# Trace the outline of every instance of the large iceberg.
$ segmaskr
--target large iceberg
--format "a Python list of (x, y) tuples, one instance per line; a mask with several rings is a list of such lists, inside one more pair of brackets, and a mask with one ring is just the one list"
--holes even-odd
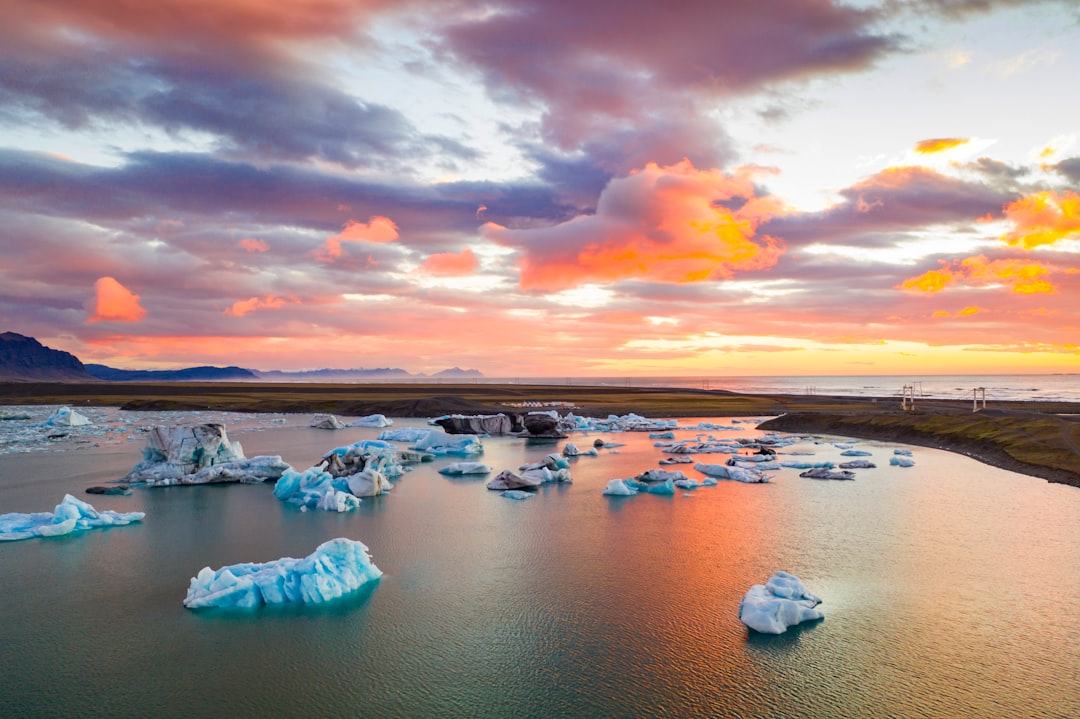
[(109, 510), (98, 511), (88, 503), (66, 494), (61, 503), (56, 506), (54, 512), (22, 513), (11, 513), (0, 515), (0, 541), (10, 541), (41, 537), (59, 536), (89, 529), (113, 526), (120, 526), (141, 521), (146, 515), (142, 512), (121, 513)]
[(384, 474), (374, 469), (367, 469), (348, 475), (336, 476), (315, 466), (302, 472), (290, 470), (283, 474), (275, 485), (273, 492), (278, 499), (295, 505), (303, 509), (317, 509), (340, 512), (351, 511), (359, 505), (360, 497), (368, 497), (387, 493), (394, 487)]
[(772, 634), (781, 634), (790, 627), (805, 621), (821, 619), (825, 616), (817, 607), (822, 600), (809, 592), (798, 577), (779, 570), (768, 581), (766, 585), (754, 584), (740, 602), (739, 617), (744, 624), (755, 631)]
[(143, 450), (143, 457), (121, 481), (129, 484), (144, 483), (150, 486), (164, 486), (228, 482), (255, 483), (276, 480), (291, 467), (278, 456), (261, 456), (249, 459), (245, 457), (240, 443), (229, 441), (223, 424), (207, 423), (189, 427), (154, 427), (147, 436), (147, 443)]
[(184, 604), (187, 608), (226, 607), (252, 608), (263, 604), (272, 605), (292, 603), (313, 604), (328, 602), (356, 590), (366, 583), (378, 579), (383, 574), (372, 562), (366, 546), (361, 542), (344, 538), (337, 538), (323, 543), (310, 555), (302, 559), (284, 558), (264, 563), (244, 563), (227, 566), (215, 571), (206, 566), (191, 581)]

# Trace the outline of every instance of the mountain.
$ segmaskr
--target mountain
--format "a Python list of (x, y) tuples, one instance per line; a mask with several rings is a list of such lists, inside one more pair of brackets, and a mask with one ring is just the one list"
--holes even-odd
[(96, 378), (108, 381), (210, 381), (233, 380), (255, 380), (258, 376), (250, 370), (234, 366), (224, 367), (203, 366), (174, 370), (124, 370), (96, 364), (87, 364), (85, 369)]
[(397, 368), (343, 369), (327, 369), (292, 371), (273, 370), (265, 371), (253, 371), (258, 378), (266, 380), (316, 380), (353, 379), (380, 377), (412, 377), (416, 376), (403, 369)]
[(35, 339), (12, 332), (5, 332), (0, 335), (0, 381), (95, 381), (95, 378), (75, 356), (70, 353), (45, 347)]
[(452, 368), (443, 370), (430, 376), (440, 378), (483, 378), (483, 373), (475, 369), (462, 369), (456, 366)]

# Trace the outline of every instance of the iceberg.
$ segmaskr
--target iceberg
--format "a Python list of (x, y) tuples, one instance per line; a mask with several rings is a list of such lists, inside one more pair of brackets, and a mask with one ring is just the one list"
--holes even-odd
[(502, 497), (515, 500), (524, 500), (536, 496), (535, 493), (519, 490), (506, 490), (500, 493)]
[(433, 431), (429, 428), (404, 427), (390, 430), (385, 430), (379, 434), (378, 439), (382, 441), (405, 442), (415, 442), (425, 437)]
[(426, 434), (416, 440), (411, 449), (430, 453), (436, 455), (462, 455), (483, 454), (483, 447), (478, 437), (474, 435), (452, 435), (440, 430), (427, 430)]
[(638, 494), (638, 489), (623, 479), (613, 479), (608, 482), (601, 494), (612, 496), (630, 496)]
[(739, 618), (747, 627), (758, 632), (773, 634), (781, 634), (790, 627), (805, 621), (821, 619), (825, 616), (817, 607), (822, 600), (808, 591), (798, 577), (779, 570), (768, 581), (766, 585), (754, 584), (740, 602)]
[(890, 458), (890, 465), (902, 467), (912, 467), (915, 463), (911, 457), (900, 455), (895, 455)]
[(687, 476), (681, 471), (669, 471), (658, 469), (650, 469), (637, 475), (635, 479), (642, 482), (657, 482), (687, 480)]
[(474, 462), (456, 462), (439, 469), (438, 473), (449, 476), (458, 476), (476, 474), (486, 474), (492, 472), (492, 467), (485, 464)]
[(316, 509), (340, 512), (350, 511), (358, 507), (361, 497), (369, 497), (387, 493), (394, 487), (384, 475), (375, 469), (365, 469), (349, 475), (336, 476), (315, 466), (302, 472), (291, 470), (285, 472), (275, 485), (273, 492), (278, 499), (295, 505), (303, 509)]
[(120, 526), (141, 521), (146, 515), (142, 512), (121, 513), (109, 510), (97, 511), (92, 505), (66, 493), (60, 504), (56, 505), (54, 512), (22, 513), (11, 513), (0, 515), (0, 541), (12, 541), (40, 537), (59, 536), (90, 529), (112, 526)]
[(860, 457), (865, 457), (872, 456), (872, 453), (868, 451), (851, 449), (848, 449), (841, 452), (841, 456)]
[(661, 482), (652, 484), (645, 490), (647, 493), (664, 496), (674, 496), (675, 492), (674, 482), (670, 479), (668, 479)]
[(876, 464), (868, 460), (862, 459), (841, 463), (837, 466), (841, 469), (861, 469), (876, 468)]
[(836, 470), (832, 470), (821, 468), (806, 470), (798, 475), (801, 477), (822, 480), (854, 480), (856, 475), (852, 472), (844, 469)]
[(598, 452), (595, 446), (586, 451), (581, 451), (573, 442), (567, 442), (562, 451), (563, 456), (567, 457), (586, 456), (598, 456)]
[(67, 406), (64, 406), (57, 409), (45, 420), (32, 426), (42, 427), (84, 426), (93, 424), (90, 419)]
[(310, 427), (315, 428), (333, 430), (343, 429), (347, 426), (333, 414), (316, 414), (310, 423)]
[(179, 426), (168, 428), (160, 426), (155, 427), (148, 433), (146, 446), (142, 449), (143, 457), (120, 482), (129, 484), (146, 483), (150, 485), (191, 484), (190, 477), (201, 470), (217, 465), (246, 460), (240, 442), (229, 442), (224, 424), (207, 423), (189, 427)]
[(372, 563), (368, 548), (361, 542), (344, 538), (336, 538), (322, 544), (310, 555), (302, 559), (284, 558), (264, 563), (244, 563), (226, 566), (215, 571), (206, 566), (191, 581), (183, 604), (190, 609), (217, 607), (249, 608), (264, 605), (325, 603), (341, 597), (382, 576), (382, 572)]
[(509, 470), (504, 470), (486, 484), (488, 490), (498, 490), (498, 491), (523, 489), (528, 490), (534, 490), (541, 484), (543, 480), (532, 477), (520, 476), (515, 474)]
[(739, 467), (700, 463), (694, 464), (694, 469), (707, 476), (719, 479), (728, 479), (748, 483), (769, 483), (769, 477), (762, 472), (752, 469), (747, 469)]
[(381, 414), (372, 414), (354, 420), (347, 425), (350, 427), (370, 427), (379, 428), (388, 427), (393, 424), (393, 420), (387, 418)]

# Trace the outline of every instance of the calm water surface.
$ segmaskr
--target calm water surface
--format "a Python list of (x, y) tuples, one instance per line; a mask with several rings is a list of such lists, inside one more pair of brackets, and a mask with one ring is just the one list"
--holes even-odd
[[(67, 491), (103, 509), (146, 511), (144, 523), (69, 537), (0, 544), (0, 717), (250, 716), (391, 717), (1080, 717), (1080, 491), (999, 470), (944, 452), (915, 447), (913, 469), (888, 467), (893, 445), (859, 441), (879, 466), (848, 483), (800, 479), (797, 470), (782, 469), (768, 486), (725, 483), (674, 497), (605, 498), (603, 484), (656, 466), (661, 455), (646, 434), (602, 435), (627, 446), (573, 462), (573, 485), (543, 487), (536, 498), (516, 503), (484, 488), (485, 479), (448, 479), (434, 471), (454, 459), (423, 465), (400, 480), (390, 495), (366, 500), (354, 514), (302, 513), (274, 499), (269, 485), (138, 489), (129, 497), (87, 497), (84, 487), (123, 476), (139, 457), (135, 446), (106, 446), (75, 452), (0, 456), (0, 512), (51, 510)], [(386, 576), (366, 591), (327, 608), (187, 611), (182, 604), (189, 580), (201, 567), (308, 555), (320, 542), (339, 536), (362, 540)], [(740, 596), (780, 568), (796, 574), (825, 601), (826, 620), (775, 637), (751, 635), (736, 617)], [(278, 454), (300, 469), (331, 448), (378, 435), (378, 429), (327, 431), (290, 427), (251, 432), (242, 437), (247, 455)], [(562, 447), (491, 437), (482, 460), (499, 472)], [(835, 446), (806, 442), (816, 460), (841, 460)], [(703, 461), (722, 463), (727, 455), (702, 455)], [(754, 436), (750, 428), (717, 437)], [(571, 438), (584, 447), (593, 437)]]

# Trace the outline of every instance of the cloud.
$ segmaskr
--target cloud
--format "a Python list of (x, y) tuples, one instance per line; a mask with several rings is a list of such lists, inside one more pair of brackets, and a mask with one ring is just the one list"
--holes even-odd
[(1054, 244), (1066, 239), (1080, 239), (1080, 195), (1070, 190), (1066, 190), (1060, 193), (1048, 190), (1032, 193), (1004, 206), (1004, 213), (1007, 220), (1013, 224), (1013, 228), (1001, 239), (1010, 245), (1027, 249)]
[(224, 314), (237, 317), (241, 317), (260, 309), (276, 309), (282, 307), (286, 304), (286, 300), (273, 295), (268, 295), (264, 297), (252, 297), (246, 300), (241, 300), (236, 302), (230, 307), (225, 310)]
[(128, 322), (139, 322), (145, 317), (146, 311), (139, 303), (139, 295), (135, 294), (112, 277), (104, 276), (94, 282), (95, 297), (92, 311), (87, 319), (88, 324), (103, 321)]
[(1054, 266), (1012, 258), (990, 260), (983, 254), (948, 262), (943, 261), (941, 269), (928, 271), (922, 275), (903, 281), (898, 287), (909, 291), (933, 294), (952, 286), (962, 285), (976, 287), (994, 284), (1002, 284), (1008, 286), (1011, 292), (1018, 294), (1048, 294), (1056, 291), (1055, 286), (1043, 278), (1055, 270)]
[(578, 216), (567, 222), (546, 228), (511, 229), (488, 222), (481, 230), (488, 239), (520, 251), (520, 286), (525, 289), (564, 289), (585, 283), (608, 283), (631, 278), (643, 278), (660, 282), (691, 282), (732, 277), (737, 272), (767, 268), (775, 264), (784, 247), (781, 242), (769, 236), (755, 237), (756, 226), (780, 211), (779, 203), (772, 197), (758, 197), (749, 172), (730, 176), (719, 170), (698, 170), (685, 160), (677, 165), (662, 167), (651, 163), (633, 174), (610, 181), (598, 200), (595, 214)]
[(342, 243), (346, 242), (383, 243), (391, 242), (398, 239), (398, 227), (392, 220), (383, 216), (372, 216), (366, 224), (355, 220), (349, 220), (341, 233), (327, 238), (324, 246), (316, 251), (315, 256), (319, 261), (331, 263), (340, 258), (343, 253)]
[(967, 138), (935, 138), (919, 141), (915, 146), (916, 153), (929, 154), (942, 152), (965, 144), (971, 141)]
[(261, 239), (245, 238), (240, 241), (239, 246), (246, 251), (250, 253), (256, 252), (261, 253), (268, 251), (269, 247), (268, 243)]
[(478, 261), (471, 249), (466, 248), (458, 253), (439, 253), (428, 256), (419, 269), (420, 272), (438, 276), (459, 276), (472, 274), (477, 269)]

